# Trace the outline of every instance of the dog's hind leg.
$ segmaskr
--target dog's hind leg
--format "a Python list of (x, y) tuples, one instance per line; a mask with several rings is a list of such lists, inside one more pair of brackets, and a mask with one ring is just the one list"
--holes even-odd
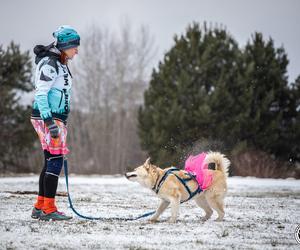
[(180, 198), (179, 197), (177, 198), (173, 198), (170, 200), (171, 204), (171, 218), (169, 220), (170, 223), (175, 223), (178, 215), (180, 202)]
[(224, 206), (224, 200), (221, 198), (217, 198), (216, 201), (216, 205), (217, 205), (220, 212), (218, 218), (217, 217), (216, 221), (223, 221), (223, 219), (225, 215)]
[(216, 210), (218, 214), (218, 219), (217, 217), (216, 221), (222, 221), (223, 219), (225, 214), (224, 209), (223, 199), (222, 198), (217, 196), (211, 197), (207, 196), (209, 197), (206, 197), (209, 205), (215, 210)]
[(195, 199), (195, 200), (198, 206), (202, 208), (205, 212), (206, 213), (204, 217), (203, 216), (202, 221), (205, 221), (209, 219), (213, 213), (213, 211), (209, 205), (206, 199), (204, 194), (202, 194), (198, 195)]
[(160, 204), (158, 208), (155, 213), (150, 219), (151, 222), (156, 222), (160, 215), (163, 213), (170, 203), (170, 202), (165, 200), (161, 200)]

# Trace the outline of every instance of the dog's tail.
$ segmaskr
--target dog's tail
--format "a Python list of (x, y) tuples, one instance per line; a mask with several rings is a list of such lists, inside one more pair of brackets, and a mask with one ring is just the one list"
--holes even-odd
[(210, 169), (222, 171), (225, 175), (226, 176), (228, 176), (230, 161), (222, 154), (218, 152), (214, 152), (210, 151), (211, 152), (208, 152), (205, 158), (205, 163), (208, 164), (208, 168)]

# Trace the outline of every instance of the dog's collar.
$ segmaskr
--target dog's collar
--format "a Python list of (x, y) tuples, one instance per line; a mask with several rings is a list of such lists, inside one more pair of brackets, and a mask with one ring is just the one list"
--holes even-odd
[(160, 177), (159, 173), (157, 171), (157, 176), (154, 186), (153, 185), (152, 190), (156, 192), (156, 186)]

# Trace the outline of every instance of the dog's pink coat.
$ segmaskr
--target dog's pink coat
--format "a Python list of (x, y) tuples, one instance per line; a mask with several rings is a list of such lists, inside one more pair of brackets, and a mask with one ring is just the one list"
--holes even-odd
[(208, 165), (204, 163), (205, 158), (207, 154), (206, 153), (202, 153), (195, 156), (190, 155), (186, 161), (185, 164), (185, 169), (186, 171), (191, 173), (196, 176), (196, 179), (201, 189), (204, 190), (208, 188), (211, 184), (213, 179), (213, 173), (212, 171), (208, 169)]

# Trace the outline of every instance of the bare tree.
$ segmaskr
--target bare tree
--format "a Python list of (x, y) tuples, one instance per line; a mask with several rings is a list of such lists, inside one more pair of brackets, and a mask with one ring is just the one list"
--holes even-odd
[(73, 167), (73, 171), (83, 173), (103, 173), (108, 174), (121, 173), (129, 166), (143, 160), (144, 154), (140, 148), (137, 133), (137, 109), (143, 100), (142, 96), (149, 77), (149, 66), (154, 55), (153, 40), (147, 28), (141, 26), (138, 31), (134, 32), (129, 22), (125, 21), (121, 26), (120, 32), (116, 34), (94, 25), (88, 28), (83, 36), (80, 54), (74, 67), (74, 72), (73, 99), (69, 130), (69, 139), (72, 152), (70, 159)]

